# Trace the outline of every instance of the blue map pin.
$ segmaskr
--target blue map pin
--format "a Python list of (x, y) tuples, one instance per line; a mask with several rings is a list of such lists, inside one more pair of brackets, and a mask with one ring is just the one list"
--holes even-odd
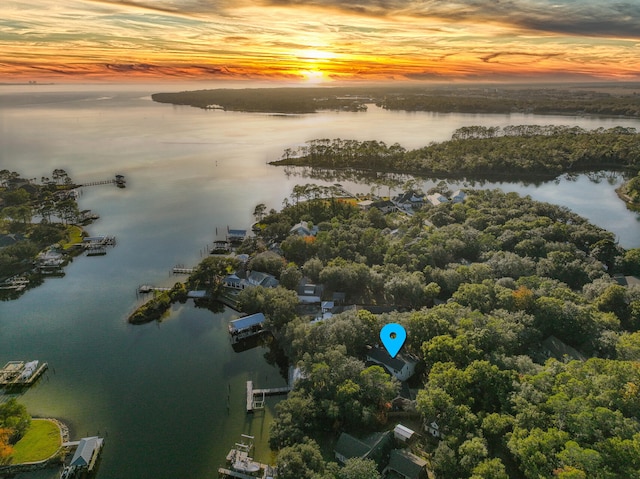
[(385, 324), (380, 333), (380, 338), (389, 355), (393, 358), (396, 356), (406, 340), (407, 334), (404, 327), (396, 323)]

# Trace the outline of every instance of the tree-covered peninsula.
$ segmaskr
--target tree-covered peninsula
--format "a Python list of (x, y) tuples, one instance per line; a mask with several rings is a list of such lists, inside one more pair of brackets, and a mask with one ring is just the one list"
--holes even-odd
[(578, 127), (556, 126), (521, 125), (501, 128), (477, 126), (465, 127), (456, 130), (449, 141), (434, 143), (419, 149), (407, 150), (398, 144), (388, 145), (383, 142), (334, 139), (324, 139), (312, 140), (297, 149), (286, 149), (280, 160), (270, 163), (276, 165), (306, 166), (333, 169), (356, 169), (440, 177), (502, 178), (512, 180), (519, 180), (532, 178), (551, 179), (562, 173), (589, 171), (605, 169), (619, 169), (637, 172), (640, 168), (640, 134), (633, 128), (618, 127), (588, 131)]
[(482, 86), (443, 85), (427, 86), (371, 86), (349, 87), (215, 89), (152, 94), (152, 99), (157, 102), (191, 106), (207, 109), (276, 113), (314, 113), (322, 110), (365, 111), (368, 104), (375, 104), (387, 110), (422, 111), (449, 113), (500, 114), (511, 113), (579, 115), (620, 116), (636, 118), (640, 116), (640, 97), (635, 93), (633, 83), (626, 87), (614, 84), (586, 85), (549, 85), (536, 88), (519, 85)]
[[(640, 287), (629, 285), (640, 272), (640, 250), (619, 248), (613, 235), (564, 208), (512, 193), (467, 190), (463, 201), (419, 206), (412, 212), (359, 208), (330, 189), (307, 184), (296, 188), (287, 207), (261, 215), (256, 236), (245, 241), (243, 251), (250, 253), (249, 269), (269, 272), (281, 280), (278, 288), (248, 287), (239, 293), (239, 305), (247, 311), (264, 311), (269, 329), (289, 363), (301, 369), (300, 377), (287, 399), (278, 403), (270, 437), (281, 479), (306, 478), (318, 479), (377, 478), (389, 459), (354, 456), (338, 466), (333, 451), (343, 433), (362, 438), (392, 430), (399, 421), (413, 426), (420, 436), (408, 449), (425, 460), (435, 478), (640, 478)], [(409, 333), (402, 352), (418, 360), (415, 375), (402, 384), (381, 366), (367, 362), (371, 347), (378, 345), (380, 328), (388, 323), (401, 323)], [(344, 311), (329, 317), (308, 316), (297, 304), (297, 288), (306, 282), (322, 286), (322, 300), (340, 297)], [(213, 286), (220, 284), (220, 276), (207, 278), (199, 269), (200, 281)]]

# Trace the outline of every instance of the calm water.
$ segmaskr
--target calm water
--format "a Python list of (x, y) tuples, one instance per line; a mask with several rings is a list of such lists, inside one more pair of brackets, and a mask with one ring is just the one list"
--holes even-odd
[[(103, 86), (66, 91), (63, 87), (0, 88), (0, 166), (37, 179), (56, 168), (65, 168), (77, 182), (111, 178), (116, 173), (126, 174), (128, 187), (123, 191), (111, 186), (85, 188), (79, 204), (100, 214), (102, 218), (88, 228), (91, 234), (116, 234), (119, 244), (104, 257), (78, 258), (67, 268), (64, 279), (52, 279), (13, 302), (0, 303), (0, 361), (37, 358), (49, 362), (51, 369), (42, 381), (20, 398), (34, 415), (56, 416), (70, 424), (74, 438), (100, 433), (108, 438), (97, 478), (131, 477), (139, 478), (214, 477), (228, 450), (242, 433), (256, 435), (256, 458), (270, 460), (266, 442), (275, 399), (269, 401), (267, 410), (252, 417), (244, 415), (245, 381), (252, 378), (261, 386), (279, 386), (285, 384), (275, 367), (266, 364), (262, 348), (235, 354), (229, 344), (225, 325), (236, 313), (228, 309), (219, 314), (194, 308), (191, 303), (176, 306), (169, 318), (160, 324), (131, 327), (124, 319), (137, 303), (135, 289), (140, 283), (170, 285), (177, 279), (168, 274), (174, 264), (196, 265), (205, 247), (227, 226), (246, 227), (252, 220), (251, 213), (258, 202), (277, 209), (295, 184), (311, 180), (286, 176), (283, 170), (266, 164), (287, 149), (314, 138), (376, 139), (413, 148), (449, 138), (454, 129), (467, 125), (566, 124), (590, 128), (620, 125), (640, 127), (640, 121), (516, 115), (472, 115), (387, 112), (373, 107), (366, 113), (323, 113), (312, 115), (288, 116), (210, 111), (152, 103), (149, 94), (173, 88), (139, 86), (128, 91)], [(536, 187), (517, 184), (487, 184), (567, 206), (617, 234), (623, 247), (640, 247), (640, 224), (637, 214), (628, 211), (613, 191), (620, 178), (593, 183), (583, 174), (573, 181), (550, 182)], [(366, 192), (370, 186), (342, 181), (347, 190)]]

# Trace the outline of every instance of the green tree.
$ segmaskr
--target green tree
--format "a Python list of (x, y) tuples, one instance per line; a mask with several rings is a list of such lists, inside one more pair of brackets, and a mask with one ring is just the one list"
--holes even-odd
[(640, 248), (634, 248), (627, 250), (624, 254), (622, 264), (624, 273), (628, 275), (640, 275)]
[(377, 469), (377, 464), (372, 459), (352, 458), (347, 460), (344, 466), (340, 471), (338, 475), (338, 479), (380, 479), (381, 476)]
[(302, 274), (299, 269), (295, 264), (289, 264), (282, 272), (280, 278), (280, 285), (288, 289), (296, 291), (300, 282), (302, 278)]
[(253, 215), (255, 218), (256, 222), (257, 222), (261, 221), (264, 217), (267, 209), (265, 204), (261, 203), (257, 205), (256, 205), (254, 209)]
[(285, 259), (276, 253), (270, 251), (266, 251), (256, 255), (255, 257), (251, 259), (248, 265), (248, 269), (267, 273), (279, 278), (280, 274), (286, 265)]
[(0, 428), (6, 428), (12, 431), (11, 442), (15, 442), (22, 437), (31, 424), (31, 417), (28, 413), (25, 406), (17, 402), (16, 398), (12, 398), (0, 405)]
[(634, 361), (640, 361), (640, 332), (633, 332), (635, 333), (621, 335), (616, 346), (617, 355), (618, 359)]
[(509, 479), (509, 475), (507, 473), (504, 465), (499, 458), (485, 459), (473, 468), (471, 479)]
[(317, 443), (311, 439), (306, 441), (286, 447), (280, 450), (276, 462), (278, 469), (278, 477), (281, 479), (292, 479), (311, 478), (316, 474), (324, 472), (324, 463), (320, 449)]
[(324, 266), (322, 262), (319, 258), (315, 257), (306, 261), (303, 266), (302, 271), (304, 275), (308, 277), (311, 281), (318, 282), (320, 274)]

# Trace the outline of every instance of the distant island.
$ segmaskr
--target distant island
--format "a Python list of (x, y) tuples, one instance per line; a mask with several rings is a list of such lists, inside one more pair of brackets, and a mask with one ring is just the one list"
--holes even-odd
[(296, 114), (312, 113), (324, 110), (353, 111), (365, 111), (368, 104), (375, 104), (388, 110), (497, 114), (514, 113), (614, 116), (634, 118), (640, 118), (640, 97), (634, 88), (628, 87), (586, 84), (573, 86), (557, 85), (530, 87), (502, 85), (433, 87), (387, 86), (287, 88), (217, 89), (153, 94), (152, 99), (157, 102), (192, 106), (205, 109), (218, 109), (237, 111)]

